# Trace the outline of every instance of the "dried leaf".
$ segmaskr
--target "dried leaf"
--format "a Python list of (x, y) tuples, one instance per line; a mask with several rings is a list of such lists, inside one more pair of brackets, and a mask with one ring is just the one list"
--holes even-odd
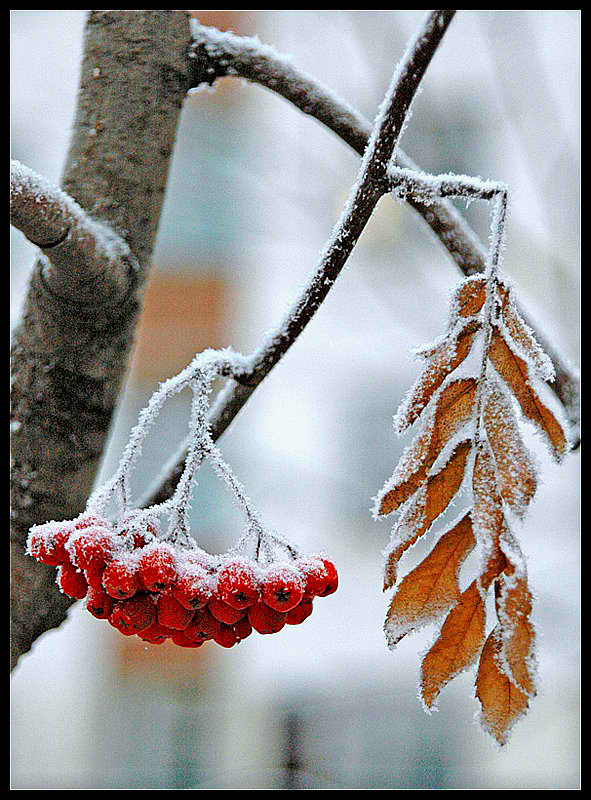
[(497, 371), (511, 388), (517, 399), (525, 416), (537, 425), (544, 434), (556, 461), (560, 461), (567, 452), (567, 441), (563, 429), (553, 414), (541, 401), (529, 382), (529, 373), (527, 363), (511, 349), (499, 329), (495, 326), (492, 337), (489, 356)]
[(377, 514), (381, 516), (387, 515), (398, 509), (400, 505), (411, 497), (427, 479), (427, 475), (430, 465), (427, 461), (432, 430), (430, 427), (424, 430), (402, 457), (391, 479), (385, 485), (377, 498)]
[(519, 718), (523, 716), (529, 705), (529, 697), (517, 687), (504, 672), (499, 665), (503, 644), (502, 632), (500, 626), (496, 626), (488, 637), (481, 654), (476, 682), (476, 695), (481, 704), (480, 722), (486, 731), (496, 738), (500, 745), (504, 745), (512, 728)]
[(411, 572), (404, 578), (392, 599), (386, 619), (385, 628), (390, 648), (392, 647), (407, 633), (434, 620), (458, 601), (460, 594), (458, 583), (458, 575), (461, 565), (475, 545), (470, 516), (467, 511), (452, 528), (443, 534), (428, 556)]
[[(385, 554), (384, 590), (396, 585), (399, 559), (436, 521), (459, 491), (470, 464), (473, 506), (446, 530), (428, 555), (402, 580), (390, 603), (383, 629), (391, 650), (407, 634), (448, 612), (437, 638), (421, 663), (420, 693), (426, 709), (432, 709), (444, 685), (481, 658), (476, 683), (483, 727), (503, 745), (512, 726), (528, 707), (529, 698), (535, 696), (535, 633), (531, 620), (532, 600), (523, 556), (507, 525), (506, 510), (522, 518), (537, 488), (535, 464), (522, 441), (510, 393), (514, 394), (524, 415), (542, 431), (557, 461), (567, 452), (567, 440), (559, 421), (540, 399), (530, 381), (530, 375), (549, 380), (553, 374), (552, 365), (517, 312), (511, 291), (492, 267), (486, 277), (469, 278), (455, 291), (445, 337), (418, 352), (428, 363), (395, 416), (395, 429), (401, 433), (423, 415), (422, 430), (401, 458), (392, 477), (375, 500), (374, 515), (384, 515), (402, 509)], [(461, 564), (477, 544), (480, 553), (479, 574), (461, 595), (457, 579)], [(449, 378), (471, 352), (478, 333), (484, 329), (491, 335), (480, 337), (484, 346), (463, 368), (464, 375), (471, 368), (477, 370), (477, 377)], [(485, 642), (487, 594), (494, 584), (498, 624)], [(452, 446), (454, 452), (440, 469)], [(494, 290), (494, 302), (486, 303)]]
[(523, 517), (531, 500), (535, 493), (537, 483), (535, 469), (532, 461), (519, 433), (512, 405), (506, 395), (495, 382), (489, 390), (483, 413), (483, 422), (495, 462), (497, 487), (504, 501), (518, 517)]
[[(494, 560), (500, 549), (500, 539), (506, 525), (501, 498), (497, 489), (494, 461), (489, 448), (484, 442), (480, 444), (475, 461), (472, 478), (472, 483), (474, 502), (474, 508), (472, 514), (474, 534), (482, 549), (484, 555), (489, 563)], [(485, 583), (487, 575), (484, 569), (481, 578)]]
[(395, 417), (395, 427), (399, 434), (403, 432), (414, 423), (448, 375), (460, 365), (470, 352), (475, 336), (481, 325), (473, 319), (461, 329), (457, 335), (453, 337), (448, 336), (441, 344), (424, 354), (428, 359), (428, 364)]
[(497, 287), (501, 308), (502, 319), (509, 335), (523, 354), (529, 360), (541, 380), (551, 380), (554, 376), (554, 368), (549, 358), (535, 339), (533, 333), (520, 316), (515, 303), (512, 290), (500, 281)]
[(402, 457), (391, 480), (387, 483), (378, 498), (378, 514), (382, 516), (391, 513), (416, 492), (427, 478), (428, 471), (443, 448), (452, 437), (472, 416), (474, 398), (477, 384), (474, 378), (453, 381), (441, 393), (438, 399), (433, 421), (419, 436)]
[(486, 298), (486, 279), (480, 276), (476, 277), (470, 278), (460, 284), (455, 293), (455, 302), (458, 314), (463, 317), (468, 317), (479, 313), (483, 306)]
[(398, 562), (406, 550), (413, 545), (430, 528), (433, 523), (445, 510), (462, 485), (467, 458), (471, 448), (471, 439), (458, 444), (444, 467), (436, 474), (428, 479), (423, 491), (418, 493), (414, 503), (410, 506), (405, 515), (394, 528), (390, 547), (387, 554), (384, 583), (384, 588), (390, 588), (396, 582), (396, 570)]
[(446, 684), (476, 661), (483, 645), (485, 629), (485, 607), (478, 583), (474, 580), (461, 595), (459, 601), (449, 613), (435, 642), (425, 656), (421, 666), (420, 691), (421, 698), (426, 708), (431, 709), (435, 703), (439, 694)]
[(529, 589), (525, 564), (519, 545), (507, 529), (502, 538), (502, 545), (507, 565), (497, 581), (495, 588), (497, 617), (502, 635), (502, 645), (500, 667), (518, 688), (530, 697), (535, 695), (535, 631), (530, 618), (532, 610), (532, 597)]

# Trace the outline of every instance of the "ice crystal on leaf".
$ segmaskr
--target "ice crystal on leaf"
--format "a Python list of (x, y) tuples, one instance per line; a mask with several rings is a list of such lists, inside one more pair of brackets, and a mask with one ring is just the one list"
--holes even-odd
[[(477, 663), (476, 694), (481, 706), (479, 718), (483, 728), (502, 745), (536, 693), (535, 631), (531, 619), (532, 603), (524, 557), (510, 529), (510, 521), (523, 518), (537, 488), (537, 468), (521, 437), (516, 410), (539, 431), (554, 460), (561, 461), (569, 447), (563, 424), (541, 399), (535, 383), (553, 379), (553, 366), (518, 313), (512, 288), (499, 271), (508, 195), (505, 186), (458, 176), (421, 176), (408, 171), (392, 170), (400, 195), (420, 187), (420, 196), (456, 186), (458, 196), (495, 200), (489, 260), (485, 273), (467, 278), (453, 291), (446, 330), (438, 340), (415, 351), (423, 363), (422, 371), (394, 417), (394, 430), (399, 436), (415, 424), (419, 430), (375, 500), (374, 517), (398, 514), (385, 552), (384, 591), (396, 587), (383, 625), (388, 646), (393, 649), (404, 636), (430, 623), (439, 623), (439, 633), (421, 661), (420, 697), (427, 712), (434, 708), (441, 690), (457, 675)], [(399, 563), (406, 551), (435, 526), (461, 489), (467, 489), (468, 508), (443, 530), (433, 548), (421, 562), (397, 583)], [(459, 582), (461, 565), (475, 550), (478, 574), (463, 591)], [(487, 595), (493, 589), (496, 622), (487, 636)]]

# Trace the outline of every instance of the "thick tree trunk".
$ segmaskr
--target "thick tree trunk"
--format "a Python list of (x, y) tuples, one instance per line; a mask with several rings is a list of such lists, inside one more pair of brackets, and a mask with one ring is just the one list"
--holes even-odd
[(120, 297), (114, 296), (101, 276), (89, 278), (76, 262), (60, 270), (44, 257), (35, 263), (22, 323), (14, 335), (12, 405), (12, 656), (12, 666), (41, 633), (62, 623), (72, 602), (55, 586), (55, 569), (38, 563), (23, 553), (29, 526), (48, 520), (71, 518), (82, 511), (93, 484), (128, 361), (158, 225), (181, 107), (188, 87), (187, 53), (191, 42), (187, 11), (175, 10), (91, 10), (86, 27), (79, 98), (70, 151), (64, 169), (62, 187), (92, 217), (110, 226), (128, 243), (131, 253), (127, 283)]

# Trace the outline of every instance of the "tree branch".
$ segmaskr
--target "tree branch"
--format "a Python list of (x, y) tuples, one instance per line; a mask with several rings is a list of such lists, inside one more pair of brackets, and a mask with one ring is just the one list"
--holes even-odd
[(20, 230), (26, 238), (41, 249), (47, 258), (42, 274), (48, 291), (70, 304), (92, 304), (93, 312), (102, 306), (118, 304), (125, 300), (135, 284), (132, 264), (133, 260), (127, 242), (113, 230), (89, 216), (71, 197), (35, 172), (16, 160), (12, 160), (10, 199), (11, 224)]
[[(289, 59), (281, 55), (273, 48), (263, 44), (255, 37), (243, 37), (196, 24), (192, 21), (193, 40), (191, 78), (192, 86), (213, 85), (222, 77), (235, 76), (254, 82), (282, 96), (306, 114), (315, 118), (335, 133), (360, 155), (364, 154), (373, 126), (350, 105), (311, 75), (296, 68)], [(428, 204), (409, 194), (406, 200), (423, 218), (465, 276), (481, 272), (485, 269), (486, 249), (457, 209), (447, 200), (434, 200)], [(548, 339), (529, 316), (520, 311), (522, 317), (534, 331), (536, 338), (553, 363), (556, 377), (549, 385), (563, 406), (571, 429), (573, 450), (580, 446), (580, 385), (578, 372)], [(420, 171), (418, 166), (398, 147), (394, 162), (399, 167)]]
[[(325, 247), (313, 276), (283, 320), (251, 356), (246, 367), (229, 382), (224, 392), (219, 395), (208, 419), (215, 442), (255, 389), (293, 344), (313, 317), (334, 284), (365, 227), (379, 199), (388, 188), (387, 168), (396, 148), (410, 106), (426, 70), (455, 12), (445, 10), (431, 12), (417, 31), (396, 70), (377, 116), (375, 126), (364, 155), (358, 177), (343, 211)], [(174, 490), (182, 472), (186, 455), (183, 449), (183, 454), (158, 488), (152, 491), (142, 505), (150, 505), (163, 502)]]

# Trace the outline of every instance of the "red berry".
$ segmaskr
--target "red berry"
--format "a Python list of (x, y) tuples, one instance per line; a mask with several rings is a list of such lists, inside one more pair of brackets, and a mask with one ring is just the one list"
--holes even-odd
[(304, 597), (297, 606), (286, 613), (286, 623), (292, 625), (296, 625), (300, 624), (312, 614), (313, 608), (313, 601), (311, 597)]
[(72, 532), (71, 522), (66, 521), (62, 523), (51, 522), (32, 527), (29, 534), (26, 552), (40, 562), (52, 566), (57, 566), (70, 563), (70, 556), (65, 546)]
[(262, 588), (262, 599), (268, 606), (277, 611), (286, 612), (298, 605), (303, 596), (304, 585), (298, 572), (288, 565), (277, 565), (270, 568), (265, 575)]
[(191, 638), (199, 641), (213, 638), (214, 634), (219, 630), (221, 623), (210, 613), (208, 606), (195, 612), (192, 620), (183, 633)]
[(328, 581), (324, 589), (318, 596), (325, 597), (335, 592), (338, 587), (338, 574), (335, 565), (331, 561), (324, 559), (323, 562), (328, 574)]
[(115, 559), (105, 567), (103, 574), (103, 586), (109, 595), (117, 599), (131, 598), (141, 587), (136, 562), (131, 559)]
[(153, 542), (142, 549), (138, 565), (140, 578), (148, 591), (160, 591), (175, 583), (177, 572), (173, 550), (170, 546), (162, 542)]
[(222, 623), (213, 638), (216, 643), (228, 649), (238, 643), (239, 639), (235, 630), (232, 626)]
[(83, 529), (70, 537), (67, 547), (73, 562), (80, 568), (85, 570), (104, 566), (109, 561), (113, 558), (115, 547), (114, 537), (111, 531), (104, 527), (91, 526)]
[(57, 577), (57, 582), (63, 593), (69, 596), (80, 600), (86, 596), (88, 589), (88, 585), (83, 572), (78, 570), (73, 564), (64, 564), (59, 567)]
[(150, 596), (146, 594), (136, 594), (133, 598), (122, 600), (115, 603), (109, 621), (116, 627), (123, 632), (141, 633), (150, 627), (156, 620), (156, 612), (154, 604)]
[(177, 631), (171, 638), (172, 642), (176, 645), (183, 647), (192, 648), (197, 648), (203, 645), (205, 640), (197, 640), (189, 638), (184, 631)]
[(233, 627), (240, 641), (248, 637), (252, 632), (252, 626), (249, 620), (247, 615), (246, 615), (236, 622)]
[(304, 559), (297, 559), (296, 566), (303, 576), (304, 582), (304, 591), (305, 595), (310, 597), (317, 596), (326, 596), (335, 591), (338, 585), (338, 576), (336, 569), (332, 563), (321, 556), (311, 556)]
[(157, 602), (157, 610), (158, 622), (166, 627), (181, 630), (185, 629), (191, 621), (195, 611), (186, 608), (179, 603), (170, 590), (161, 593)]
[(286, 614), (275, 610), (263, 602), (259, 601), (248, 608), (248, 619), (253, 629), (262, 634), (271, 634), (280, 631), (285, 625)]
[(244, 611), (232, 607), (216, 596), (212, 596), (209, 601), (207, 606), (212, 615), (219, 621), (226, 624), (231, 625), (235, 623), (244, 615)]
[(196, 565), (192, 565), (187, 567), (180, 573), (179, 577), (172, 590), (174, 596), (181, 605), (188, 609), (195, 610), (204, 606), (208, 601), (212, 593), (208, 574), (203, 568)]
[(257, 599), (259, 594), (258, 583), (253, 567), (244, 559), (236, 559), (222, 567), (218, 576), (217, 593), (221, 600), (236, 609), (244, 609), (253, 604)]
[(103, 566), (99, 567), (95, 567), (90, 569), (85, 569), (84, 572), (89, 587), (98, 591), (103, 591), (104, 588), (102, 583), (103, 579), (104, 567)]
[(112, 597), (102, 590), (90, 587), (86, 597), (86, 608), (93, 616), (99, 619), (108, 619), (112, 611), (114, 601)]
[(161, 644), (168, 639), (179, 633), (179, 631), (165, 627), (155, 620), (150, 627), (140, 632), (139, 635), (142, 640), (154, 644)]

